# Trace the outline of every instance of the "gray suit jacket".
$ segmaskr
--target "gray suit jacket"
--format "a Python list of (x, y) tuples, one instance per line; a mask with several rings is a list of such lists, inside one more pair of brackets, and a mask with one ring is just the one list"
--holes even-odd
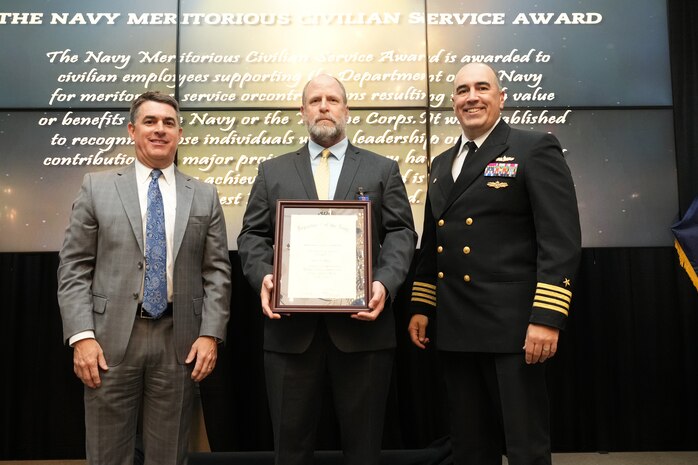
[[(372, 152), (360, 149), (349, 143), (333, 200), (356, 200), (359, 188), (371, 199), (373, 279), (382, 282), (390, 296), (394, 297), (407, 275), (416, 245), (416, 239), (410, 205), (397, 163)], [(267, 161), (260, 165), (244, 217), (242, 230), (238, 238), (238, 246), (244, 274), (256, 292), (260, 290), (264, 276), (272, 273), (276, 210), (276, 201), (282, 199), (318, 200), (308, 150), (306, 144), (298, 150)], [(327, 315), (323, 317), (331, 338), (338, 349), (349, 352), (390, 348), (395, 346), (395, 324), (390, 302), (386, 302), (386, 308), (375, 322), (364, 322), (352, 319), (346, 315)], [(320, 316), (316, 314), (296, 314), (277, 320), (265, 320), (264, 349), (289, 353), (300, 353), (306, 350), (311, 341)]]
[[(58, 272), (58, 299), (62, 317), (64, 341), (81, 331), (93, 330), (110, 366), (119, 364), (123, 358), (133, 326), (145, 269), (143, 230), (134, 165), (116, 170), (87, 174), (73, 208), (60, 257)], [(179, 362), (183, 363), (195, 339), (204, 335), (225, 339), (230, 297), (230, 266), (224, 217), (215, 187), (196, 180), (176, 170), (177, 208), (174, 231), (173, 319), (175, 348)]]

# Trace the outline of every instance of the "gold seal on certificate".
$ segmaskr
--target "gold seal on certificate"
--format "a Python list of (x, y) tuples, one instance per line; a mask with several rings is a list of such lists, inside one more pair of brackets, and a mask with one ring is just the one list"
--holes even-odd
[(273, 312), (358, 312), (367, 310), (371, 288), (371, 254), (370, 201), (313, 201), (279, 200), (277, 204), (276, 234), (274, 264), (274, 287), (272, 306)]

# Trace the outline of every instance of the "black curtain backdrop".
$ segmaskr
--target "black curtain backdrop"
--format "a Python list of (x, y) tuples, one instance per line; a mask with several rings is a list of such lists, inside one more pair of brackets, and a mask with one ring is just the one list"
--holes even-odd
[[(694, 27), (698, 19), (698, 2), (690, 0), (668, 0), (669, 37), (674, 108), (674, 118), (676, 145), (679, 195), (681, 215), (685, 212), (693, 199), (698, 195), (698, 118), (696, 114), (698, 110), (698, 33)], [(641, 79), (643, 76), (629, 76), (628, 79)]]
[[(558, 355), (549, 365), (549, 386), (552, 403), (553, 450), (558, 452), (680, 450), (698, 450), (698, 294), (679, 265), (673, 248), (609, 248), (584, 250), (569, 322)], [(61, 325), (56, 296), (57, 253), (0, 253), (0, 353), (3, 369), (0, 385), (0, 460), (84, 458), (82, 386), (72, 372), (72, 352), (62, 344)], [(221, 351), (216, 372), (200, 386), (210, 444), (214, 451), (271, 451), (272, 441), (262, 366), (262, 319), (256, 291), (251, 289), (242, 276), (237, 252), (231, 252), (234, 291), (228, 342)], [(384, 449), (422, 448), (447, 434), (446, 413), (437, 352), (420, 350), (413, 348), (406, 337), (408, 285), (397, 295), (396, 308), (399, 340), (385, 428)], [(698, 32), (691, 26), (698, 20), (698, 1), (668, 0), (680, 208), (683, 213), (698, 192), (697, 85)], [(330, 408), (325, 408), (318, 440), (322, 449), (339, 449), (336, 421)]]

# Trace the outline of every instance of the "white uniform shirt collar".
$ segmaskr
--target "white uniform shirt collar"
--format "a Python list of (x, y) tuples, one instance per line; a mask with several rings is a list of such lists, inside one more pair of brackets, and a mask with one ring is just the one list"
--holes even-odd
[[(482, 135), (473, 140), (479, 149), (482, 146), (487, 138), (499, 123), (501, 119), (501, 115), (492, 127)], [(467, 148), (466, 150), (465, 145), (469, 140), (462, 131), (461, 138), (461, 143), (460, 147), (459, 154), (463, 153), (463, 152), (467, 154)]]

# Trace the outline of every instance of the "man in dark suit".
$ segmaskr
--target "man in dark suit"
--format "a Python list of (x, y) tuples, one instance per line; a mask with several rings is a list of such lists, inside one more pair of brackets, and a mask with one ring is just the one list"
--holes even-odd
[(73, 208), (60, 256), (58, 275), (58, 297), (63, 323), (64, 339), (74, 348), (74, 370), (85, 386), (86, 453), (89, 464), (132, 464), (139, 408), (142, 403), (145, 463), (169, 465), (184, 463), (187, 451), (195, 384), (210, 374), (216, 364), (217, 344), (224, 339), (229, 315), (230, 269), (225, 223), (216, 188), (180, 173), (173, 164), (181, 131), (177, 101), (165, 94), (147, 92), (132, 102), (128, 131), (135, 145), (136, 160), (133, 165), (111, 171), (87, 174)]
[(425, 332), (430, 319), (437, 318), (436, 342), (443, 364), (448, 394), (455, 464), (500, 465), (502, 452), (506, 451), (510, 465), (550, 464), (549, 410), (543, 363), (556, 354), (559, 331), (564, 328), (570, 305), (572, 282), (579, 262), (581, 237), (574, 185), (557, 139), (549, 134), (513, 129), (499, 118), (505, 97), (494, 70), (483, 64), (468, 64), (457, 73), (454, 84), (453, 107), (462, 129), (462, 139), (452, 148), (439, 155), (433, 162), (426, 206), (423, 235), (413, 288), (409, 334), (414, 344), (423, 349), (429, 340)]
[[(310, 142), (298, 150), (262, 163), (251, 192), (238, 243), (244, 273), (254, 289), (259, 289), (263, 312), (267, 317), (264, 328), (264, 353), (266, 377), (274, 435), (276, 465), (312, 464), (320, 405), (324, 383), (330, 382), (340, 428), (345, 461), (349, 465), (377, 465), (381, 444), (385, 405), (392, 368), (395, 341), (394, 318), (390, 303), (407, 274), (416, 244), (416, 237), (409, 202), (397, 163), (374, 153), (357, 148), (348, 142), (345, 131), (348, 114), (346, 92), (339, 81), (327, 75), (320, 75), (307, 83), (303, 91), (301, 114), (310, 134)], [(373, 268), (372, 297), (368, 304), (369, 310), (352, 314), (295, 314), (285, 317), (271, 311), (270, 304), (272, 289), (273, 251), (277, 199), (316, 199), (355, 200), (360, 196), (370, 199), (372, 216)], [(316, 187), (314, 176), (325, 162), (329, 167), (329, 182)], [(321, 160), (323, 149), (329, 149), (329, 157)]]

